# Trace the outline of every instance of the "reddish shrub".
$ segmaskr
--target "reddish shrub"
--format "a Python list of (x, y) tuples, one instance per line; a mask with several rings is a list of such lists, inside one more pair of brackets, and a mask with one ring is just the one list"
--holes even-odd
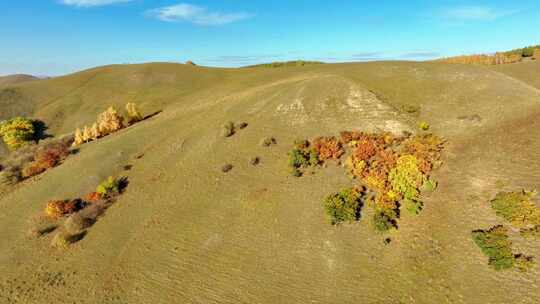
[(388, 168), (391, 168), (395, 166), (397, 162), (398, 156), (395, 152), (386, 150), (382, 150), (378, 151), (375, 157), (375, 158), (383, 164)]
[(430, 172), (433, 168), (433, 164), (440, 159), (441, 152), (444, 147), (444, 141), (440, 138), (436, 136), (431, 134), (421, 135), (415, 136), (409, 139), (405, 143), (405, 153), (414, 155), (419, 161), (419, 168), (422, 172), (426, 174)]
[(40, 174), (45, 171), (46, 171), (46, 168), (43, 167), (38, 164), (34, 163), (31, 163), (22, 170), (22, 176), (23, 178), (27, 178)]
[(37, 152), (35, 156), (36, 161), (48, 164), (52, 167), (62, 160), (66, 158), (69, 154), (69, 146), (63, 143), (56, 143), (45, 147)]
[(354, 151), (354, 155), (356, 159), (361, 160), (367, 161), (377, 153), (377, 147), (375, 143), (371, 140), (362, 140), (361, 142), (357, 144), (356, 148)]
[(341, 132), (340, 133), (340, 140), (343, 144), (347, 144), (351, 142), (352, 141), (356, 141), (360, 140), (365, 137), (365, 133), (361, 132), (353, 131), (343, 131)]
[(36, 154), (35, 159), (35, 163), (45, 169), (51, 168), (57, 165), (60, 159), (59, 158), (55, 153), (51, 151), (45, 150), (46, 151), (41, 151)]
[(320, 160), (324, 161), (330, 159), (339, 159), (344, 153), (342, 145), (335, 137), (319, 137), (314, 140), (313, 145), (314, 149), (317, 151)]
[(307, 140), (296, 140), (294, 144), (297, 149), (302, 149), (300, 150), (306, 149), (310, 147), (310, 142)]
[(100, 194), (96, 192), (92, 192), (88, 194), (83, 198), (84, 201), (89, 202), (93, 202), (100, 201), (102, 198)]
[(83, 203), (79, 198), (74, 200), (62, 200), (52, 201), (48, 202), (45, 211), (46, 215), (53, 218), (59, 218), (67, 215), (72, 214), (83, 208)]
[(59, 142), (45, 146), (37, 151), (34, 155), (34, 161), (24, 168), (22, 172), (22, 177), (26, 178), (40, 174), (48, 169), (56, 166), (62, 161), (69, 155), (69, 144), (63, 142)]

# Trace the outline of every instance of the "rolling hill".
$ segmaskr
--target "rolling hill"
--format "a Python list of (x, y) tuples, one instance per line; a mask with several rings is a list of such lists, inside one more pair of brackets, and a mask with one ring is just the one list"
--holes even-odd
[[(21, 115), (45, 121), (52, 135), (60, 136), (95, 121), (96, 116), (111, 104), (120, 109), (128, 102), (136, 102), (144, 114), (159, 114), (109, 136), (81, 146), (79, 152), (51, 171), (0, 192), (0, 271), (4, 279), (0, 283), (0, 299), (10, 303), (469, 303), (536, 303), (539, 296), (540, 266), (525, 273), (512, 271), (495, 272), (470, 237), (471, 231), (500, 223), (488, 204), (497, 192), (540, 188), (540, 120), (540, 71), (537, 61), (493, 67), (427, 62), (391, 62), (327, 64), (271, 68), (263, 67), (225, 69), (163, 63), (105, 66), (57, 78), (19, 83), (0, 89), (0, 119)], [(444, 165), (435, 175), (439, 188), (427, 197), (425, 209), (417, 216), (403, 216), (398, 229), (384, 236), (373, 232), (366, 216), (357, 223), (330, 226), (321, 203), (326, 195), (353, 183), (341, 167), (332, 163), (298, 179), (288, 174), (287, 155), (296, 139), (335, 135), (344, 130), (415, 132), (421, 121), (429, 123), (431, 131), (445, 138)], [(126, 191), (82, 240), (64, 251), (49, 247), (50, 237), (33, 239), (28, 236), (32, 219), (41, 213), (48, 200), (79, 197), (113, 174), (129, 178)], [(221, 126), (228, 121), (249, 123), (247, 127), (228, 139), (220, 136)], [(517, 249), (540, 258), (540, 243), (521, 240), (512, 236)], [(273, 136), (278, 143), (270, 147), (260, 146), (260, 140)], [(232, 163), (233, 169), (225, 175), (220, 167)], [(249, 159), (259, 157), (260, 165), (251, 166)]]
[(37, 80), (40, 78), (31, 75), (21, 74), (16, 74), (14, 75), (0, 76), (0, 86), (3, 86), (16, 84), (28, 81)]

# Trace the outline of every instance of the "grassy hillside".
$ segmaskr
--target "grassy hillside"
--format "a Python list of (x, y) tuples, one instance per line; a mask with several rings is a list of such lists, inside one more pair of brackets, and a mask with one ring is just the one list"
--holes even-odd
[[(61, 165), (0, 193), (0, 271), (6, 280), (0, 281), (0, 299), (17, 303), (491, 303), (534, 303), (539, 296), (540, 270), (495, 272), (470, 237), (471, 230), (491, 227), (499, 222), (488, 203), (498, 191), (540, 188), (539, 140), (540, 92), (534, 80), (536, 66), (523, 64), (523, 71), (500, 70), (477, 66), (403, 62), (358, 63), (313, 65), (285, 68), (220, 69), (161, 63), (102, 67), (58, 78), (21, 83), (0, 94), (1, 118), (21, 114), (44, 121), (56, 136), (90, 123), (110, 104), (121, 108), (127, 102), (137, 102), (145, 115), (161, 111), (158, 115), (84, 146)], [(434, 176), (440, 187), (425, 198), (425, 209), (417, 216), (402, 216), (399, 229), (385, 235), (374, 233), (366, 214), (356, 223), (330, 226), (321, 202), (328, 194), (354, 183), (335, 162), (298, 178), (291, 176), (286, 165), (294, 140), (338, 134), (344, 130), (415, 132), (421, 121), (429, 123), (432, 131), (446, 138), (443, 167)], [(33, 218), (42, 213), (48, 200), (80, 197), (110, 175), (127, 176), (129, 183), (125, 192), (79, 243), (63, 250), (50, 247), (51, 237), (29, 238)], [(220, 137), (221, 126), (227, 121), (248, 123), (247, 127), (229, 138)], [(540, 258), (540, 243), (515, 239), (514, 244), (520, 251)], [(277, 144), (265, 148), (259, 143), (266, 137), (275, 137)], [(221, 172), (225, 163), (234, 166), (228, 173)], [(260, 157), (260, 165), (249, 164), (253, 157)]]
[(301, 66), (312, 65), (323, 64), (323, 62), (317, 61), (312, 61), (294, 60), (296, 61), (277, 62), (267, 63), (248, 66), (246, 68), (263, 67), (271, 68), (286, 67), (296, 67)]
[(28, 81), (37, 80), (40, 78), (31, 75), (19, 74), (15, 74), (17, 75), (0, 76), (0, 86), (4, 86), (16, 84)]
[(493, 67), (494, 70), (500, 72), (509, 76), (515, 79), (518, 79), (530, 85), (540, 89), (540, 60), (536, 60), (538, 61), (522, 63), (514, 65), (506, 65)]

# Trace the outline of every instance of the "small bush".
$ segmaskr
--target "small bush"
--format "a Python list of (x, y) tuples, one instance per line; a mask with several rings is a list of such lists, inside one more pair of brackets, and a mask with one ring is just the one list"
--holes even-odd
[(423, 203), (420, 201), (416, 199), (413, 199), (405, 198), (403, 201), (404, 206), (407, 211), (412, 214), (417, 215), (420, 213), (423, 207)]
[(435, 190), (437, 188), (438, 184), (435, 180), (431, 179), (426, 179), (420, 189), (423, 192), (431, 192)]
[(292, 175), (298, 177), (302, 175), (299, 169), (301, 168), (305, 168), (318, 165), (320, 162), (318, 155), (319, 155), (315, 149), (309, 147), (309, 143), (306, 144), (302, 142), (301, 144), (297, 144), (295, 148), (289, 153), (289, 161), (288, 163), (291, 170)]
[(5, 169), (0, 172), (0, 184), (10, 186), (14, 185), (18, 183), (24, 179), (22, 175), (22, 173), (20, 167), (10, 167), (12, 166), (4, 168)]
[(274, 145), (278, 144), (277, 143), (276, 139), (273, 137), (267, 137), (262, 139), (260, 145), (264, 147), (268, 147)]
[(289, 153), (289, 166), (293, 168), (297, 168), (308, 167), (310, 164), (310, 159), (309, 154), (304, 153), (306, 151), (296, 148)]
[(226, 173), (232, 170), (233, 169), (233, 165), (231, 164), (226, 164), (222, 166), (221, 171), (224, 173)]
[(373, 217), (372, 224), (375, 230), (379, 232), (386, 232), (392, 229), (397, 227), (396, 219), (397, 215), (395, 211), (391, 209), (383, 208), (375, 210)]
[(525, 238), (528, 239), (533, 239), (537, 240), (540, 239), (540, 225), (536, 225), (530, 228), (524, 228), (520, 229), (520, 235)]
[(303, 175), (301, 171), (297, 168), (291, 168), (291, 172), (290, 170), (292, 176), (297, 177), (301, 177)]
[(354, 141), (358, 141), (364, 138), (365, 138), (365, 134), (363, 132), (351, 131), (344, 131), (340, 132), (340, 140), (342, 143), (343, 144), (349, 144), (349, 143)]
[(50, 168), (58, 165), (70, 154), (69, 147), (72, 141), (72, 137), (61, 137), (63, 138), (52, 140), (45, 140), (37, 144), (29, 145), (22, 147), (17, 150), (12, 152), (4, 161), (2, 165), (4, 167), (3, 172), (0, 172), (0, 183), (8, 185), (16, 184), (24, 179), (41, 173)]
[(66, 219), (64, 223), (64, 227), (68, 233), (75, 234), (79, 233), (90, 227), (94, 224), (96, 219), (95, 218), (87, 217), (84, 216), (79, 212), (70, 216)]
[(134, 103), (128, 103), (126, 104), (127, 118), (127, 123), (130, 125), (138, 122), (142, 120), (143, 120), (143, 116), (141, 114), (138, 110), (137, 105)]
[(248, 123), (244, 122), (242, 122), (238, 124), (238, 129), (243, 130), (241, 129), (245, 129), (248, 125)]
[(34, 161), (25, 166), (22, 171), (22, 176), (26, 178), (37, 175), (47, 170), (56, 166), (64, 160), (70, 154), (69, 147), (69, 143), (65, 142), (57, 142), (48, 144), (38, 149), (37, 150), (34, 155)]
[(534, 47), (525, 47), (527, 48), (523, 48), (522, 52), (522, 56), (525, 57), (532, 57), (534, 55), (535, 49)]
[(309, 152), (309, 156), (308, 161), (310, 166), (315, 166), (320, 164), (320, 160), (319, 155), (317, 151), (313, 149), (310, 149)]
[(101, 200), (101, 195), (99, 193), (95, 192), (92, 192), (84, 196), (83, 200), (86, 202), (95, 202)]
[(107, 180), (103, 182), (97, 187), (95, 192), (103, 199), (112, 198), (120, 194), (122, 189), (121, 190), (122, 184), (122, 179), (115, 178), (111, 176), (107, 179)]
[(26, 118), (20, 117), (16, 117), (14, 118), (0, 122), (0, 136), (2, 136), (4, 142), (10, 150), (16, 150), (20, 148), (33, 142), (35, 133), (35, 129), (32, 120)]
[(112, 205), (113, 201), (111, 200), (102, 200), (91, 203), (81, 210), (73, 214), (66, 219), (63, 225), (64, 229), (69, 233), (73, 234), (77, 234), (83, 232), (95, 224), (99, 218), (105, 213), (106, 209)]
[(345, 221), (355, 221), (360, 219), (360, 214), (363, 203), (363, 191), (355, 188), (344, 189), (337, 193), (327, 196), (324, 201), (324, 207), (332, 225), (335, 225)]
[(499, 216), (510, 222), (514, 227), (522, 227), (526, 225), (536, 225), (540, 224), (540, 208), (536, 207), (534, 203), (531, 202), (531, 198), (536, 194), (534, 192), (521, 191), (517, 192), (499, 192), (491, 202), (491, 206), (498, 216)]
[(373, 140), (365, 140), (357, 141), (355, 149), (353, 153), (356, 160), (362, 161), (366, 161), (375, 156), (380, 148), (378, 146)]
[(535, 264), (534, 258), (530, 256), (526, 256), (521, 254), (518, 254), (514, 256), (514, 266), (519, 270), (523, 272), (525, 272), (531, 269)]
[(294, 144), (295, 148), (303, 150), (308, 149), (310, 146), (310, 142), (307, 140), (295, 140)]
[(254, 166), (257, 166), (260, 162), (260, 158), (258, 157), (254, 157), (250, 159), (250, 164)]
[(55, 165), (60, 161), (66, 158), (70, 154), (69, 147), (69, 142), (56, 142), (49, 144), (39, 148), (35, 155), (35, 161), (42, 163), (46, 163), (51, 166)]
[(430, 125), (427, 122), (423, 121), (419, 123), (418, 126), (419, 129), (424, 131), (428, 131), (430, 129)]
[(84, 203), (79, 198), (74, 200), (61, 200), (51, 201), (47, 203), (45, 211), (46, 215), (52, 218), (59, 218), (68, 215), (72, 214), (84, 208)]
[(406, 105), (402, 105), (401, 108), (404, 112), (411, 114), (416, 114), (420, 111), (420, 107), (417, 105), (410, 105), (404, 104)]
[(27, 178), (38, 175), (46, 171), (46, 168), (34, 163), (31, 163), (22, 170), (21, 175), (22, 173), (22, 178)]
[(51, 246), (56, 247), (54, 248), (64, 249), (68, 248), (70, 245), (75, 243), (79, 241), (85, 236), (86, 232), (84, 232), (73, 234), (69, 233), (65, 231), (60, 231), (55, 235), (51, 241)]
[[(418, 187), (423, 184), (424, 178), (418, 167), (418, 160), (413, 155), (403, 155), (397, 161), (397, 166), (390, 171), (388, 178), (392, 186), (393, 190), (401, 195), (409, 202), (418, 202), (419, 191)], [(413, 208), (411, 209), (407, 207), (407, 210), (416, 212), (421, 204), (413, 203)]]
[(313, 142), (313, 149), (318, 153), (317, 158), (321, 160), (321, 161), (325, 161), (329, 159), (339, 159), (345, 152), (343, 149), (342, 144), (334, 137), (318, 137)]
[(224, 137), (230, 137), (235, 134), (235, 128), (234, 123), (229, 121), (222, 126), (221, 136)]
[(482, 230), (472, 231), (472, 237), (474, 242), (489, 259), (488, 264), (496, 270), (508, 269), (514, 267), (515, 258), (511, 248), (512, 244), (508, 237), (508, 232), (506, 228), (501, 225), (500, 226), (496, 226), (486, 231)]

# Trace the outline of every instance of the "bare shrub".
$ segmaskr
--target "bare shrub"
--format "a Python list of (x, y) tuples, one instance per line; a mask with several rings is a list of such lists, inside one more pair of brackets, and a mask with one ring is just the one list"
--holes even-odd
[(81, 211), (70, 216), (65, 220), (64, 224), (64, 228), (65, 228), (67, 232), (74, 234), (79, 233), (86, 229), (90, 227), (95, 223), (97, 216), (96, 217), (92, 217), (82, 216), (88, 213), (81, 214)]
[(65, 249), (69, 247), (70, 245), (75, 243), (81, 240), (86, 234), (86, 232), (82, 232), (74, 234), (64, 231), (59, 231), (59, 232), (55, 234), (55, 235), (51, 241), (51, 246), (52, 246), (59, 249)]
[(278, 144), (277, 143), (277, 140), (273, 137), (266, 137), (261, 140), (260, 145), (264, 147), (267, 147)]
[(232, 170), (233, 169), (233, 165), (231, 164), (227, 164), (223, 166), (222, 167), (222, 172), (226, 173)]
[(234, 123), (229, 121), (222, 126), (221, 135), (223, 137), (230, 137), (235, 134), (235, 128)]

